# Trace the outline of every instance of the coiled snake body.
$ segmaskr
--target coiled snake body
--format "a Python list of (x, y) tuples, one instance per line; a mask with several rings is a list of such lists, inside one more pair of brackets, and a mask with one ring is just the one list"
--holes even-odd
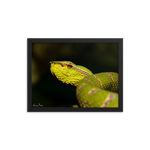
[(114, 72), (106, 72), (94, 74), (88, 69), (85, 67), (79, 65), (75, 65), (75, 64), (69, 61), (50, 61), (51, 65), (50, 70), (53, 75), (60, 81), (65, 84), (69, 85), (76, 86), (76, 96), (80, 107), (118, 107), (118, 74)]

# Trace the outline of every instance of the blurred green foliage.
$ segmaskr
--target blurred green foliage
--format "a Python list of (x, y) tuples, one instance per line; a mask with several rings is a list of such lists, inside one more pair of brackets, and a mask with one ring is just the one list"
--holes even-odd
[(108, 72), (118, 72), (118, 44), (116, 43), (62, 43), (35, 43), (31, 46), (33, 47), (32, 52), (32, 104), (35, 105), (39, 104), (43, 106), (44, 107), (68, 107), (72, 105), (77, 105), (77, 101), (76, 98), (75, 93), (71, 92), (67, 89), (63, 87), (60, 83), (56, 81), (50, 72), (50, 66), (49, 61), (71, 61), (76, 64), (84, 66), (91, 70), (93, 73)]

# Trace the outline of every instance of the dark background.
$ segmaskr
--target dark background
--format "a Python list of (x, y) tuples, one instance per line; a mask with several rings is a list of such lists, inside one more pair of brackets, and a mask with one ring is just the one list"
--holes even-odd
[(70, 107), (77, 104), (75, 93), (74, 93), (63, 87), (60, 83), (55, 80), (50, 71), (50, 61), (71, 61), (76, 64), (84, 66), (91, 70), (93, 73), (108, 72), (117, 72), (118, 74), (118, 44), (116, 43), (62, 43), (34, 43), (32, 46), (32, 105), (41, 105), (44, 107)]

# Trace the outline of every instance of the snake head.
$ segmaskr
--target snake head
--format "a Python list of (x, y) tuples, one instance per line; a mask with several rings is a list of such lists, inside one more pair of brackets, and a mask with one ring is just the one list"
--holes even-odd
[(79, 81), (83, 78), (88, 75), (90, 75), (93, 73), (90, 70), (82, 66), (76, 65), (70, 61), (51, 61), (50, 63), (51, 65), (50, 70), (53, 75), (60, 81), (66, 84), (71, 84), (69, 85), (77, 86)]

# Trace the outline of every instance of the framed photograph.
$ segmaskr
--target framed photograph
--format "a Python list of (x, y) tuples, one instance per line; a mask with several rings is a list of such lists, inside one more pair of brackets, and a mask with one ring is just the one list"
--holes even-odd
[(126, 114), (126, 36), (28, 36), (24, 38), (26, 46), (25, 54), (26, 64), (26, 97), (25, 102), (26, 106), (26, 114), (48, 114), (52, 115), (57, 114), (118, 114)]

